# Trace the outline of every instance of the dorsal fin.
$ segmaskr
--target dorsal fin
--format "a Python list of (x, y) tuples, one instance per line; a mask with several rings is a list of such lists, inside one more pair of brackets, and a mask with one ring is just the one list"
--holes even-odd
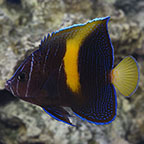
[(51, 37), (60, 36), (61, 36), (65, 35), (66, 37), (66, 39), (70, 39), (75, 37), (77, 34), (77, 38), (80, 39), (82, 39), (86, 37), (89, 34), (100, 25), (108, 22), (110, 18), (111, 17), (104, 17), (100, 18), (96, 18), (87, 22), (83, 24), (74, 24), (74, 25), (63, 28), (51, 34)]
[(67, 39), (72, 39), (70, 38), (77, 36), (75, 35), (80, 35), (76, 38), (79, 39), (83, 39), (95, 29), (101, 24), (106, 23), (109, 21), (110, 17), (108, 16), (109, 17), (96, 18), (87, 22), (83, 24), (74, 24), (74, 25), (63, 28), (51, 33), (48, 33), (48, 35), (44, 37), (41, 41), (41, 44), (40, 45), (42, 46), (48, 42), (48, 40), (52, 39), (53, 38), (57, 38), (59, 37)]

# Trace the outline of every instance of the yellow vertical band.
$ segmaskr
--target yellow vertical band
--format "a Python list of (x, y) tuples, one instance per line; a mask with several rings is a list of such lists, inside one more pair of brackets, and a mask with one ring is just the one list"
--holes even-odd
[(67, 39), (66, 48), (66, 53), (64, 57), (64, 63), (65, 71), (67, 79), (66, 81), (67, 85), (71, 88), (72, 91), (77, 93), (79, 91), (80, 87), (79, 77), (78, 68), (78, 56), (80, 45), (74, 40), (76, 39), (69, 39), (68, 41)]
[(88, 23), (84, 25), (76, 27), (72, 29), (73, 36), (68, 38), (66, 41), (66, 51), (63, 61), (64, 59), (64, 67), (66, 75), (66, 82), (69, 87), (72, 91), (73, 92), (78, 93), (80, 89), (80, 81), (78, 69), (78, 59), (80, 47), (84, 39), (95, 29), (98, 24), (102, 23), (102, 21), (95, 21)]

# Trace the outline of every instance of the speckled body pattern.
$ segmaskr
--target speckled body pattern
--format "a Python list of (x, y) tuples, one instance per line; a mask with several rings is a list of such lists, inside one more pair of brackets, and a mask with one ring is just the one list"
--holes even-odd
[[(109, 17), (92, 20), (85, 24), (76, 25), (61, 30), (51, 34), (44, 38), (41, 42), (39, 49), (30, 55), (19, 68), (11, 79), (7, 83), (12, 86), (9, 87), (13, 94), (24, 100), (29, 102), (40, 106), (49, 114), (56, 119), (67, 123), (72, 125), (68, 119), (69, 115), (63, 107), (66, 106), (71, 107), (74, 113), (81, 118), (93, 123), (98, 124), (107, 124), (113, 121), (116, 116), (117, 102), (115, 88), (111, 82), (110, 73), (113, 68), (114, 59), (113, 52), (113, 48), (108, 34), (107, 25)], [(24, 73), (25, 80), (22, 82), (15, 78), (21, 73)]]

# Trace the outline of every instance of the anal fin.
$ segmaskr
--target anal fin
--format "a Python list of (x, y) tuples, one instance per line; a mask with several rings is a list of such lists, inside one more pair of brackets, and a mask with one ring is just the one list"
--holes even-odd
[(116, 94), (114, 86), (112, 84), (108, 84), (104, 86), (106, 87), (99, 87), (99, 89), (95, 95), (91, 95), (91, 97), (87, 102), (85, 105), (77, 106), (75, 106), (71, 107), (73, 112), (74, 112), (76, 116), (80, 117), (82, 120), (86, 120), (91, 123), (93, 123), (97, 125), (102, 125), (111, 123), (115, 118), (116, 117), (117, 103)]
[(72, 126), (74, 126), (70, 121), (68, 117), (70, 117), (69, 113), (63, 108), (58, 106), (47, 106), (49, 107), (44, 107), (43, 110), (50, 115), (50, 116), (59, 121), (61, 121)]

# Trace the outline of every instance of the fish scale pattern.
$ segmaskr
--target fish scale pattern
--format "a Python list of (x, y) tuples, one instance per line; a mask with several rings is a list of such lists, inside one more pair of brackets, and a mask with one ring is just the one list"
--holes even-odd
[(103, 124), (110, 123), (115, 118), (116, 114), (116, 109), (117, 105), (115, 88), (114, 87), (111, 83), (110, 79), (109, 74), (113, 67), (113, 49), (109, 36), (107, 29), (107, 21), (109, 20), (106, 20), (98, 26), (83, 42), (80, 49), (79, 56), (79, 70), (80, 80), (82, 93), (87, 99), (87, 103), (86, 101), (85, 105), (77, 106), (73, 107), (72, 109), (76, 114), (82, 118), (94, 123)]

